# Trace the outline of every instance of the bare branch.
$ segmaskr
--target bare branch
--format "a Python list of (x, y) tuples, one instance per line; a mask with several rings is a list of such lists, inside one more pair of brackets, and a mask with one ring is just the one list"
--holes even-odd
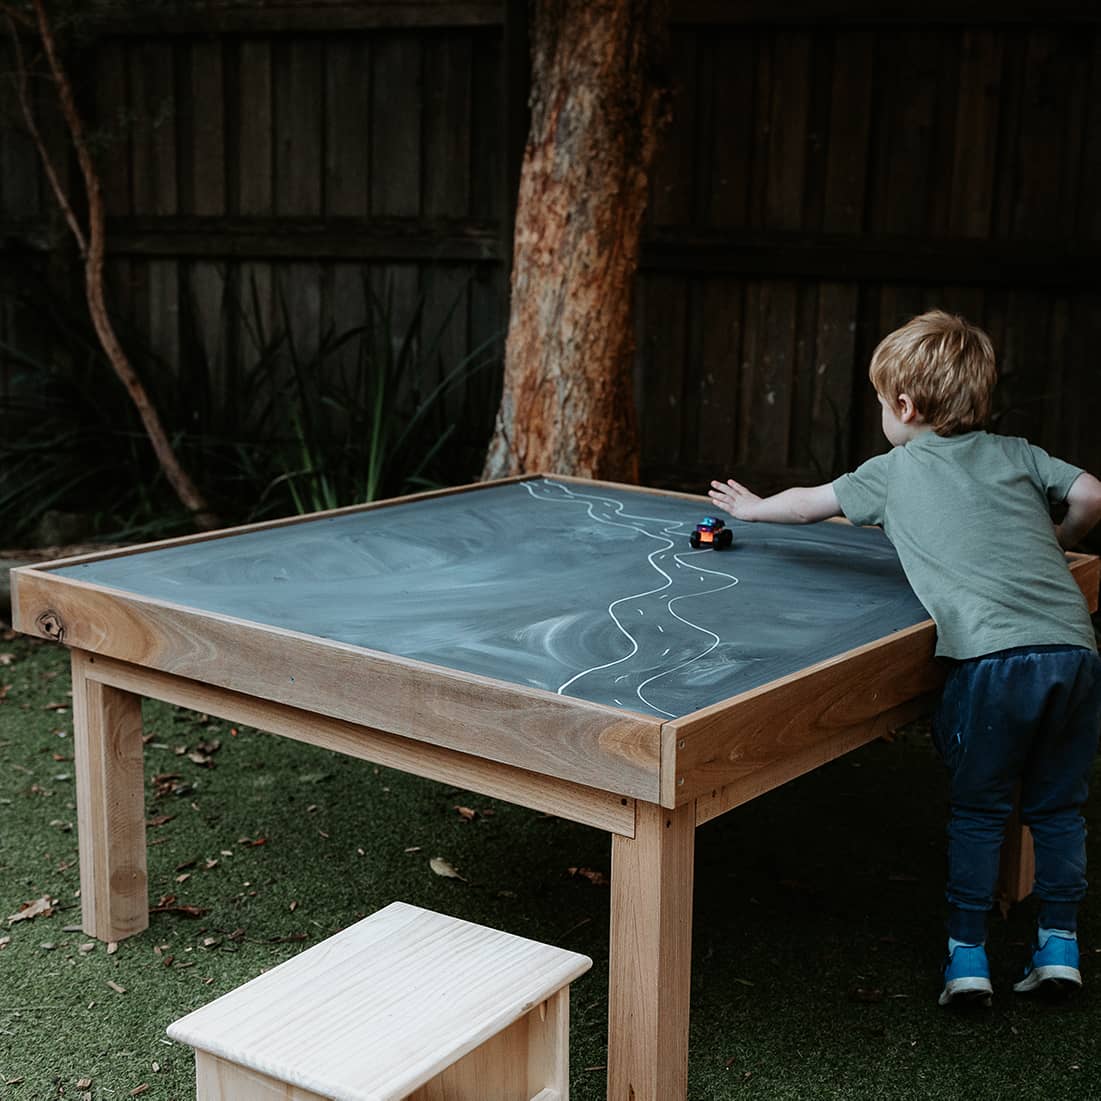
[(9, 19), (10, 21), (18, 23), (27, 29), (36, 30), (36, 25), (34, 19), (25, 11), (9, 3), (0, 2), (0, 13)]
[(51, 159), (48, 148), (38, 127), (28, 88), (28, 70), (15, 21), (10, 13), (5, 11), (13, 44), (16, 66), (14, 79), (18, 98), (25, 123), (40, 157), (49, 184), (79, 247), (82, 257), (87, 256), (87, 240)]
[(33, 0), (38, 32), (53, 76), (62, 113), (69, 131), (85, 186), (88, 208), (88, 238), (84, 258), (86, 296), (93, 325), (113, 370), (126, 388), (138, 412), (162, 470), (179, 499), (189, 510), (200, 527), (209, 529), (218, 526), (218, 519), (177, 458), (159, 415), (117, 336), (107, 307), (104, 286), (104, 266), (106, 247), (106, 217), (101, 184), (88, 143), (71, 84), (58, 53), (54, 30), (46, 13), (44, 0)]

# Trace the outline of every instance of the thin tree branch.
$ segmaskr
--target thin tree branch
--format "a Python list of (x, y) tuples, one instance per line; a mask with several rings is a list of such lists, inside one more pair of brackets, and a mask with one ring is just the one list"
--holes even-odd
[(10, 11), (4, 10), (8, 23), (16, 60), (15, 81), (17, 94), (25, 122), (43, 164), (44, 170), (53, 193), (78, 244), (82, 258), (87, 256), (87, 240), (60, 180), (36, 121), (28, 87), (28, 70), (15, 21)]
[(0, 13), (9, 19), (20, 24), (25, 27), (32, 30), (36, 29), (36, 25), (34, 20), (27, 12), (8, 3), (0, 2)]
[(219, 525), (219, 520), (179, 462), (158, 413), (118, 339), (107, 309), (104, 288), (104, 265), (106, 246), (106, 217), (101, 184), (88, 144), (71, 85), (58, 53), (54, 33), (45, 9), (44, 0), (32, 0), (37, 20), (37, 28), (54, 80), (61, 109), (69, 131), (85, 186), (88, 208), (88, 236), (85, 257), (85, 290), (92, 322), (109, 362), (128, 392), (138, 412), (162, 470), (179, 499), (192, 514), (197, 525), (208, 530)]

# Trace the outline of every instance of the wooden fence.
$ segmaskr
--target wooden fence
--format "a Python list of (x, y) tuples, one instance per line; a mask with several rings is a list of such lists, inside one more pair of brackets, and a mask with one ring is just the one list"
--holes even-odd
[[(927, 305), (956, 309), (989, 328), (1002, 361), (1002, 430), (1026, 434), (1069, 459), (1101, 469), (1101, 435), (1092, 430), (1101, 391), (1095, 351), (1101, 336), (1101, 42), (1097, 18), (1070, 3), (969, 5), (966, 20), (941, 3), (906, 18), (857, 4), (787, 4), (782, 19), (760, 1), (679, 4), (671, 36), (675, 113), (654, 176), (637, 303), (637, 385), (646, 479), (696, 487), (712, 474), (735, 470), (764, 487), (832, 475), (884, 447), (864, 371), (879, 336)], [(181, 407), (198, 361), (209, 379), (211, 417), (240, 418), (240, 381), (256, 355), (255, 324), (273, 330), (287, 317), (299, 352), (308, 358), (325, 336), (364, 321), (365, 287), (390, 301), (399, 330), (422, 296), (430, 328), (455, 309), (443, 353), (448, 363), (505, 328), (511, 203), (522, 142), (525, 62), (520, 4), (434, 2), (214, 5), (104, 26), (78, 59), (83, 100), (106, 136), (101, 159), (111, 221), (111, 294), (128, 327), (180, 381)], [(0, 133), (0, 228), (8, 279), (33, 255), (68, 258), (30, 143), (14, 127)], [(497, 380), (486, 378), (468, 393), (463, 415), (485, 433), (495, 408)], [(35, 319), (9, 310), (0, 317), (0, 336), (23, 346), (44, 340)]]

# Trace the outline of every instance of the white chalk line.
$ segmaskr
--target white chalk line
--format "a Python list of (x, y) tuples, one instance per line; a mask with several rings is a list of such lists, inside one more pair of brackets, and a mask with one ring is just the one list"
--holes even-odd
[[(624, 503), (611, 497), (575, 493), (566, 485), (544, 479), (538, 484), (562, 490), (567, 496), (556, 499), (567, 504), (570, 500), (597, 502), (612, 506), (620, 519), (635, 519), (664, 525), (663, 535), (659, 536), (635, 525), (622, 523), (595, 515), (589, 503), (587, 513), (594, 521), (637, 531), (649, 538), (662, 539), (667, 545), (646, 556), (650, 565), (666, 579), (666, 583), (655, 589), (619, 598), (608, 605), (608, 613), (617, 627), (631, 642), (633, 649), (621, 658), (586, 669), (576, 674), (557, 689), (558, 695), (580, 678), (594, 672), (609, 668), (633, 657), (639, 650), (638, 642), (623, 625), (613, 611), (617, 604), (662, 592), (672, 585), (672, 578), (654, 560), (655, 555), (661, 554), (675, 545), (667, 536), (671, 530), (683, 527), (686, 522), (626, 513)], [(706, 649), (673, 667), (649, 677), (636, 688), (636, 696), (650, 709), (672, 718), (676, 715), (659, 707), (643, 695), (642, 691), (647, 685), (681, 670), (706, 656), (719, 645), (721, 638), (714, 632), (681, 616), (672, 606), (676, 601), (722, 592), (738, 584), (739, 579), (723, 571), (713, 570), (693, 564), (704, 573), (729, 579), (728, 584), (700, 592), (681, 594), (668, 600), (665, 606), (672, 616), (690, 628), (710, 636), (713, 641)], [(710, 553), (704, 549), (673, 554), (679, 568), (687, 564), (680, 560), (682, 555)], [(534, 494), (529, 483), (522, 483), (534, 500), (553, 501), (557, 498)], [(663, 657), (670, 653), (670, 648), (664, 651)], [(622, 676), (616, 678), (616, 683), (622, 680)], [(658, 631), (665, 632), (660, 624)]]
[[(647, 556), (651, 566), (665, 577), (666, 583), (651, 590), (625, 596), (614, 601), (608, 605), (607, 612), (620, 632), (628, 639), (632, 649), (620, 658), (580, 671), (557, 688), (557, 694), (564, 694), (565, 690), (578, 679), (591, 673), (613, 667), (633, 657), (639, 650), (637, 640), (623, 625), (613, 610), (617, 604), (658, 593), (672, 585), (672, 578), (653, 562), (653, 555), (672, 548), (676, 544), (666, 537), (654, 535), (635, 525), (620, 523), (597, 516), (592, 511), (594, 505), (588, 504), (587, 513), (594, 521), (635, 531), (653, 539), (661, 539), (666, 545)], [(561, 489), (568, 495), (564, 498), (557, 498), (541, 496), (534, 493), (529, 482), (521, 483), (533, 499), (561, 503), (570, 503), (570, 498), (581, 500), (586, 499), (600, 503), (609, 503), (609, 499), (593, 498), (574, 493), (561, 484), (543, 480), (540, 484)], [(612, 499), (610, 504), (623, 506)]]

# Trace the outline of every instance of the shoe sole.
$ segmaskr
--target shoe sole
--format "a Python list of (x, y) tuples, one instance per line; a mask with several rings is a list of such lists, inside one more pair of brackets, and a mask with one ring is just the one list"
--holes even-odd
[(949, 981), (945, 986), (938, 999), (938, 1005), (945, 1006), (955, 1003), (960, 1004), (977, 1004), (989, 1007), (992, 1003), (992, 997), (993, 989), (990, 981), (981, 977), (966, 977)]
[(1019, 993), (1029, 993), (1042, 987), (1053, 992), (1069, 993), (1080, 988), (1082, 984), (1082, 978), (1079, 969), (1065, 965), (1046, 965), (1034, 969), (1027, 974), (1025, 978), (1014, 984), (1013, 991)]

